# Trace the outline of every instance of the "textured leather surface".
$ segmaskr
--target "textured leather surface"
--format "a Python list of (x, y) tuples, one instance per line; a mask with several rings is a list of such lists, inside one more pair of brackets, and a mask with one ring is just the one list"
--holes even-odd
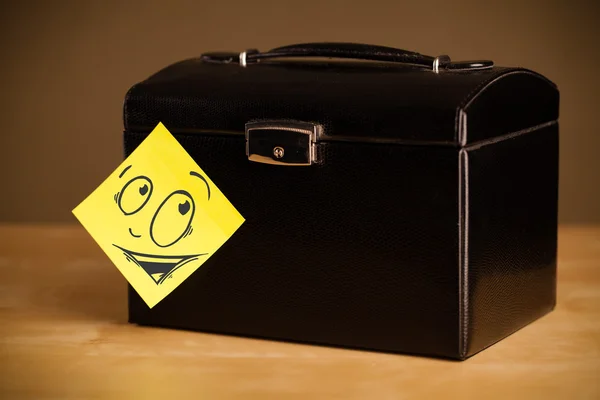
[[(227, 131), (243, 135), (245, 122), (258, 119), (292, 119), (319, 123), (324, 126), (325, 140), (394, 141), (417, 143), (459, 145), (457, 114), (462, 105), (466, 105), (491, 81), (518, 104), (505, 101), (494, 106), (494, 97), (481, 95), (481, 114), (474, 139), (481, 140), (529, 127), (532, 120), (547, 122), (557, 119), (558, 93), (554, 85), (539, 75), (522, 69), (496, 68), (474, 72), (450, 72), (436, 73), (406, 66), (371, 63), (262, 63), (244, 68), (236, 64), (207, 64), (196, 58), (172, 65), (132, 88), (126, 96), (124, 118), (126, 130), (146, 132), (162, 121), (172, 132)], [(487, 120), (485, 114), (493, 109), (497, 118)], [(477, 99), (469, 105), (474, 111), (478, 106)], [(519, 79), (501, 79), (506, 75), (510, 77), (519, 74)], [(510, 124), (501, 116), (511, 113)], [(541, 100), (544, 106), (536, 106)]]
[[(224, 246), (176, 290), (151, 310), (130, 287), (130, 321), (140, 324), (464, 359), (497, 341), (553, 308), (555, 300), (558, 142), (558, 92), (553, 84), (539, 75), (523, 69), (495, 68), (486, 71), (432, 73), (421, 69), (369, 63), (262, 63), (243, 68), (238, 65), (206, 64), (195, 58), (170, 66), (129, 90), (124, 106), (125, 148), (128, 155), (157, 123), (162, 121), (247, 220)], [(259, 119), (290, 119), (322, 123), (325, 133), (318, 141), (319, 164), (308, 167), (285, 167), (249, 162), (245, 156), (244, 123)]]
[(494, 343), (554, 308), (556, 297), (556, 269), (558, 174), (558, 124), (553, 125), (494, 144), (468, 150), (468, 225), (468, 261), (466, 266), (468, 275), (467, 326), (464, 351), (467, 355), (471, 355)]
[[(321, 143), (318, 150), (324, 164), (311, 167), (285, 167), (247, 162), (243, 137), (177, 134), (181, 143), (247, 220), (221, 249), (169, 296), (150, 310), (134, 291), (130, 291), (130, 320), (136, 323), (342, 346), (453, 357), (458, 357), (458, 292), (457, 183), (458, 154), (456, 149), (419, 146), (357, 145), (345, 143)], [(126, 151), (131, 152), (145, 135), (126, 134)]]

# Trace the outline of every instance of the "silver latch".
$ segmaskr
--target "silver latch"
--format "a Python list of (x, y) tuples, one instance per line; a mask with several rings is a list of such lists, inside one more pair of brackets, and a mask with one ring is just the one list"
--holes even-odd
[(245, 125), (246, 153), (250, 161), (270, 164), (292, 166), (309, 166), (317, 161), (316, 146), (316, 141), (322, 130), (321, 125), (307, 122), (283, 120), (263, 120), (250, 122)]

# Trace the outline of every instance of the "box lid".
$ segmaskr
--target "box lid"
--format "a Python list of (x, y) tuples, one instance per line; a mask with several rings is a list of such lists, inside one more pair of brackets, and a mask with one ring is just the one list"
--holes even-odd
[(555, 85), (544, 77), (527, 69), (498, 67), (472, 71), (441, 71), (437, 73), (418, 67), (389, 63), (293, 61), (266, 61), (244, 67), (236, 63), (208, 63), (198, 57), (173, 64), (132, 87), (126, 95), (124, 106), (124, 123), (126, 132), (148, 132), (161, 121), (172, 133), (215, 133), (244, 135), (245, 123), (265, 119), (287, 119), (317, 123), (324, 126), (319, 141), (338, 140), (349, 141), (462, 146), (554, 122), (558, 119), (559, 94)]

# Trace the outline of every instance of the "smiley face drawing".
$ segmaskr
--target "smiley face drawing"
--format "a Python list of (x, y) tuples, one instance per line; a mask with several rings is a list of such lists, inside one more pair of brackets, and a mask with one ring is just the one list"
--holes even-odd
[[(175, 245), (183, 239), (193, 233), (192, 223), (196, 207), (193, 195), (185, 190), (176, 190), (171, 193), (158, 205), (150, 222), (144, 220), (138, 221), (136, 215), (144, 208), (151, 198), (153, 193), (153, 181), (148, 177), (141, 174), (128, 180), (114, 198), (119, 208), (136, 229), (128, 228), (128, 232), (132, 238), (130, 248), (123, 247), (117, 244), (112, 245), (121, 250), (128, 261), (134, 262), (148, 273), (157, 284), (162, 284), (166, 279), (170, 278), (175, 270), (206, 255), (206, 253), (178, 255), (148, 254), (132, 250), (131, 248), (136, 248), (137, 239), (143, 240), (144, 235), (148, 235), (151, 241), (159, 248), (168, 248)], [(189, 175), (199, 179), (199, 190), (206, 189), (206, 201), (210, 200), (210, 186), (204, 177), (197, 172), (190, 170)], [(133, 165), (129, 165), (120, 173), (119, 177), (123, 178)]]
[(186, 279), (229, 239), (245, 220), (163, 125), (159, 124), (137, 148), (92, 194), (73, 210), (74, 214), (147, 304), (152, 307), (164, 298)]

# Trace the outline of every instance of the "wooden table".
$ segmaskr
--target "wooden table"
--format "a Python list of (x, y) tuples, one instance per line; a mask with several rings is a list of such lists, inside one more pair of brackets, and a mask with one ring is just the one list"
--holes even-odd
[(600, 227), (562, 227), (560, 231), (558, 307), (554, 312), (465, 362), (459, 362), (231, 337), (174, 330), (140, 327), (126, 323), (126, 287), (124, 279), (83, 229), (77, 226), (6, 226), (0, 226), (0, 317), (0, 398), (79, 398), (183, 398), (207, 399), (250, 398), (261, 399), (362, 398), (379, 399), (470, 397), (507, 399), (518, 398), (600, 398)]

